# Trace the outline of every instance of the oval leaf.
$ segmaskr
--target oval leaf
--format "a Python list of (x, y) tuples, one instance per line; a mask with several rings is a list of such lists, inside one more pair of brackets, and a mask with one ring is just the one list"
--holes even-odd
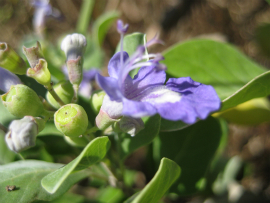
[[(62, 166), (62, 164), (46, 163), (48, 162), (33, 160), (28, 160), (24, 161), (19, 161), (11, 163), (6, 165), (0, 166), (0, 203), (8, 203), (12, 202), (21, 203), (32, 202), (35, 200), (39, 200), (50, 201), (57, 198), (62, 195), (74, 184), (85, 177), (89, 176), (89, 172), (88, 174), (87, 171), (82, 171), (75, 173), (68, 177), (64, 183), (55, 194), (52, 195), (46, 192), (41, 186), (40, 182), (43, 177), (49, 173)], [(7, 192), (5, 188), (7, 185), (15, 185), (16, 187), (15, 191)]]
[(181, 169), (180, 168), (175, 162), (171, 160), (166, 158), (162, 158), (159, 168), (157, 172), (153, 178), (132, 202), (133, 203), (156, 203), (167, 191), (179, 176), (180, 174)]
[(235, 93), (229, 97), (223, 100), (222, 106), (221, 110), (225, 110), (247, 101), (252, 99), (255, 98), (268, 96), (270, 93), (270, 71), (269, 71), (260, 75), (253, 79)]
[(181, 177), (177, 180), (173, 190), (179, 194), (184, 195), (188, 195), (197, 192), (198, 188), (196, 184), (199, 180), (203, 178), (211, 160), (214, 154), (218, 147), (220, 140), (222, 132), (220, 124), (216, 119), (210, 117), (206, 120), (200, 121), (195, 124), (184, 129), (179, 131), (171, 132), (164, 132), (160, 133), (159, 137), (154, 141), (153, 150), (154, 158), (157, 162), (163, 157), (167, 157), (176, 162), (181, 168)]
[(69, 175), (74, 171), (76, 171), (84, 169), (97, 162), (103, 159), (107, 152), (110, 146), (110, 142), (108, 138), (109, 137), (98, 137), (89, 143), (81, 153), (78, 157), (68, 164), (61, 168), (49, 174), (45, 177), (43, 178), (41, 183), (44, 189), (46, 190), (50, 193), (55, 193)]

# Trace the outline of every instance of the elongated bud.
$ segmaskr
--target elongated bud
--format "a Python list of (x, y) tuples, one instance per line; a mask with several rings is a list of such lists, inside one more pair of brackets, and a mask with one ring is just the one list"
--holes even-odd
[(51, 75), (47, 67), (47, 63), (46, 60), (42, 59), (39, 59), (39, 60), (35, 67), (33, 68), (29, 68), (27, 71), (27, 76), (30, 77), (34, 78), (37, 82), (45, 86), (50, 86), (51, 80)]
[(45, 125), (45, 121), (43, 119), (39, 118), (35, 118), (31, 116), (25, 116), (25, 117), (19, 120), (15, 120), (10, 123), (9, 129), (5, 137), (6, 142), (10, 150), (11, 150), (17, 153), (21, 151), (25, 150), (31, 147), (35, 146), (35, 142), (37, 134), (43, 129)]
[[(55, 91), (62, 101), (66, 104), (70, 103), (73, 97), (74, 93), (71, 83), (68, 81), (63, 81), (59, 83), (53, 86), (53, 87)], [(53, 97), (50, 93), (49, 90), (46, 95), (46, 97), (48, 101), (53, 107), (57, 109), (61, 107), (60, 106), (59, 104)]]
[(103, 102), (104, 96), (107, 94), (103, 91), (98, 90), (98, 91), (93, 94), (90, 100), (90, 104), (92, 108), (95, 112), (96, 113), (98, 113), (99, 112)]
[(8, 70), (13, 73), (21, 75), (25, 74), (27, 70), (27, 66), (23, 59), (6, 43), (4, 43), (0, 42), (0, 66)]
[(68, 35), (65, 37), (61, 44), (61, 49), (65, 52), (67, 60), (66, 64), (67, 64), (69, 79), (71, 83), (73, 86), (74, 92), (74, 96), (72, 100), (72, 102), (76, 102), (77, 100), (77, 96), (79, 88), (79, 86), (82, 80), (83, 74), (83, 69), (82, 71), (83, 63), (83, 54), (84, 54), (87, 43), (85, 36), (81, 34), (73, 33), (75, 34)]
[(87, 130), (88, 122), (88, 117), (84, 109), (80, 106), (76, 104), (69, 104), (60, 108), (55, 114), (54, 119), (55, 125), (59, 131), (60, 131), (67, 136), (72, 137), (80, 136), (81, 135)]
[(12, 85), (9, 91), (5, 94), (1, 96), (1, 98), (3, 102), (3, 104), (8, 110), (11, 113), (15, 116), (21, 118), (27, 115), (33, 116), (36, 117), (41, 115), (44, 110), (42, 103), (37, 94), (30, 88), (24, 85), (20, 84), (14, 86), (13, 87)]
[(23, 52), (27, 59), (31, 67), (32, 68), (33, 68), (39, 63), (39, 59), (44, 59), (44, 58), (41, 47), (40, 43), (37, 40), (37, 45), (29, 48), (25, 48), (27, 47), (23, 46)]
[(61, 49), (65, 52), (67, 60), (67, 61), (71, 59), (76, 59), (80, 56), (82, 57), (84, 53), (85, 49), (86, 45), (87, 47), (87, 42), (85, 36), (81, 34), (75, 33), (74, 34), (68, 35), (64, 38), (61, 44)]
[(127, 31), (129, 27), (129, 25), (128, 24), (124, 24), (122, 20), (119, 19), (117, 22), (117, 30), (119, 34), (125, 34)]
[(69, 79), (72, 84), (74, 84), (78, 85), (81, 83), (83, 74), (82, 73), (83, 60), (83, 56), (87, 42), (85, 37), (81, 34), (73, 33), (75, 34), (68, 35), (65, 37), (61, 44), (61, 48), (65, 53), (67, 60), (67, 64)]

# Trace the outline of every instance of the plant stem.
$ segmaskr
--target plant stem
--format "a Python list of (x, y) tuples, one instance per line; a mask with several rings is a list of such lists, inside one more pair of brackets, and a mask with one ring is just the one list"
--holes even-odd
[(117, 156), (118, 160), (118, 161), (121, 173), (120, 174), (119, 180), (121, 181), (125, 181), (124, 180), (125, 169), (123, 161), (120, 157), (121, 151), (121, 139), (119, 134), (117, 133), (116, 132), (115, 138), (117, 146), (117, 150), (118, 154), (117, 152), (118, 158)]
[(76, 28), (77, 32), (84, 34), (86, 34), (89, 24), (91, 16), (94, 6), (95, 1), (93, 0), (83, 0), (83, 2), (81, 6), (80, 14), (77, 22), (77, 26)]
[(25, 160), (25, 159), (19, 152), (18, 155), (19, 156), (21, 160)]
[(115, 176), (114, 175), (107, 166), (104, 162), (102, 162), (100, 163), (103, 169), (105, 170), (109, 177), (108, 180), (109, 183), (112, 187), (116, 187), (117, 185), (117, 180)]
[(7, 128), (3, 125), (0, 123), (0, 130), (1, 130), (5, 133), (7, 133)]
[(60, 106), (64, 106), (65, 104), (60, 98), (55, 91), (53, 87), (53, 83), (51, 82), (52, 83), (48, 86), (45, 86), (45, 87), (50, 93), (53, 97), (58, 103)]

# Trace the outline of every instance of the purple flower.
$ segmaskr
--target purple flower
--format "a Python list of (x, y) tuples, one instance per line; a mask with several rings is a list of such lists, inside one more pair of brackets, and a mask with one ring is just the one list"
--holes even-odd
[(14, 74), (7, 70), (0, 67), (0, 91), (1, 89), (4, 93), (5, 92), (9, 91), (11, 85), (22, 84), (22, 83), (18, 76)]
[(60, 14), (58, 10), (51, 7), (50, 3), (49, 5), (49, 0), (32, 0), (32, 4), (35, 8), (34, 16), (33, 21), (33, 26), (37, 34), (42, 35), (45, 28), (45, 22), (47, 17), (51, 16), (55, 18), (59, 18), (60, 16)]
[[(96, 80), (99, 85), (106, 93), (101, 109), (96, 121), (100, 119), (99, 116), (106, 114), (112, 119), (118, 119), (124, 116), (136, 118), (147, 116), (151, 116), (158, 113), (163, 118), (174, 121), (181, 120), (188, 124), (194, 124), (198, 119), (205, 119), (210, 113), (218, 110), (221, 104), (220, 100), (212, 86), (193, 81), (190, 77), (176, 78), (171, 78), (164, 84), (166, 80), (165, 65), (158, 63), (164, 58), (159, 54), (154, 54), (144, 55), (145, 51), (145, 46), (139, 46), (134, 54), (130, 58), (124, 50), (117, 53), (111, 58), (108, 67), (108, 72), (110, 77), (104, 77), (99, 74), (96, 75)], [(133, 79), (129, 75), (130, 71), (141, 66), (137, 74)], [(157, 38), (146, 43), (146, 47), (158, 42)], [(145, 61), (149, 56), (152, 60)]]

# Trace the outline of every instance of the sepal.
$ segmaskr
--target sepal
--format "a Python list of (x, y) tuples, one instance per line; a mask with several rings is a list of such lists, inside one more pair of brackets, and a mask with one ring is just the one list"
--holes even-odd
[(48, 69), (46, 60), (42, 59), (39, 59), (37, 64), (36, 64), (34, 68), (29, 68), (27, 71), (27, 76), (30, 77), (34, 78), (37, 82), (45, 86), (50, 86), (51, 80), (51, 75)]
[(17, 74), (22, 75), (26, 74), (27, 68), (27, 66), (23, 59), (6, 43), (4, 43), (0, 42), (0, 66), (8, 70), (13, 73)]

